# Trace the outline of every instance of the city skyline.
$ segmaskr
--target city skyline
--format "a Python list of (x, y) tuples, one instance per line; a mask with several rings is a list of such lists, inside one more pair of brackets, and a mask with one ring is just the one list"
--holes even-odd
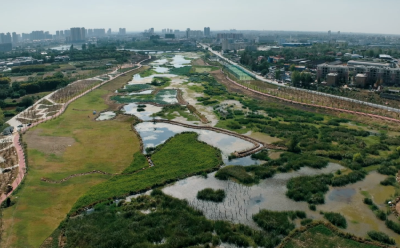
[[(110, 3), (100, 3), (90, 0), (84, 2), (72, 0), (67, 3), (57, 3), (47, 0), (39, 0), (34, 2), (21, 0), (17, 9), (13, 3), (2, 3), (2, 18), (11, 20), (17, 16), (23, 16), (30, 22), (3, 22), (0, 33), (12, 32), (27, 33), (36, 30), (49, 31), (54, 34), (57, 30), (64, 30), (72, 27), (99, 28), (112, 29), (115, 33), (122, 27), (126, 27), (127, 32), (140, 32), (153, 26), (157, 32), (168, 27), (175, 29), (185, 30), (189, 27), (195, 30), (201, 30), (205, 27), (211, 27), (211, 30), (227, 30), (231, 29), (244, 30), (293, 31), (326, 32), (330, 30), (346, 33), (400, 34), (399, 30), (393, 24), (396, 20), (396, 10), (400, 6), (400, 2), (392, 0), (377, 1), (367, 0), (346, 1), (342, 0), (331, 2), (312, 0), (297, 1), (293, 0), (286, 0), (277, 2), (254, 0), (245, 3), (241, 2), (233, 4), (225, 0), (215, 2), (208, 0), (192, 3), (180, 0), (172, 1), (166, 4), (160, 0), (156, 0), (149, 3), (123, 0), (119, 0), (118, 4)], [(377, 19), (381, 16), (377, 9), (388, 4), (392, 7), (385, 10), (385, 18)], [(47, 18), (37, 18), (38, 13), (44, 13)], [(69, 13), (63, 16), (60, 12)]]

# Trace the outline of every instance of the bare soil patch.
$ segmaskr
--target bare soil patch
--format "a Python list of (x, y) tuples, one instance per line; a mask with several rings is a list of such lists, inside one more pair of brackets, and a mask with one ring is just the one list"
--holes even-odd
[[(7, 168), (15, 165), (18, 164), (18, 159), (16, 153), (15, 147), (11, 147), (11, 148), (1, 151), (0, 152), (0, 157), (3, 159), (0, 159), (0, 168)], [(1, 161), (4, 160), (3, 162)]]
[(7, 185), (12, 183), (14, 181), (18, 174), (18, 167), (16, 167), (9, 171), (5, 172), (1, 174), (0, 175), (0, 194), (7, 193)]
[(200, 58), (198, 59), (196, 59), (192, 61), (192, 65), (197, 66), (204, 66), (208, 65), (204, 62), (204, 60)]
[(46, 154), (54, 154), (59, 156), (62, 155), (68, 146), (72, 146), (75, 142), (74, 138), (68, 137), (45, 136), (41, 136), (42, 130), (40, 129), (35, 129), (30, 131), (25, 134), (24, 139), (28, 145), (30, 149), (35, 149), (42, 152)]

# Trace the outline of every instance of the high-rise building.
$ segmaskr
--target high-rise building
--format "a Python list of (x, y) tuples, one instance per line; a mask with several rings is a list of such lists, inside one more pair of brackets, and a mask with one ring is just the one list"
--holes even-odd
[(204, 30), (204, 36), (209, 37), (210, 35), (210, 27), (205, 27)]
[(154, 33), (154, 28), (150, 28), (149, 31), (150, 35), (153, 35)]
[(86, 37), (86, 32), (85, 28), (74, 27), (76, 28), (70, 28), (70, 41), (73, 42), (81, 42), (85, 41)]
[(119, 28), (119, 35), (126, 35), (126, 28)]
[(2, 43), (12, 43), (12, 37), (10, 33), (9, 32), (3, 36), (2, 39)]
[(186, 38), (188, 39), (190, 35), (190, 28), (187, 28), (186, 33)]
[(45, 35), (44, 31), (32, 31), (30, 37), (31, 40), (41, 40), (45, 39)]
[(12, 35), (12, 40), (14, 44), (19, 42), (19, 37), (16, 32), (13, 32)]
[(30, 34), (26, 33), (22, 33), (22, 40), (30, 40)]
[(0, 43), (5, 43), (3, 42), (5, 35), (4, 33), (0, 33)]
[(101, 37), (105, 36), (105, 29), (93, 29), (93, 35), (97, 37)]
[(87, 33), (88, 37), (92, 37), (93, 35), (93, 29), (87, 29)]
[(110, 27), (107, 32), (107, 35), (111, 35), (111, 31), (112, 32)]
[(64, 30), (64, 33), (65, 37), (70, 37), (71, 35), (71, 31), (69, 30)]

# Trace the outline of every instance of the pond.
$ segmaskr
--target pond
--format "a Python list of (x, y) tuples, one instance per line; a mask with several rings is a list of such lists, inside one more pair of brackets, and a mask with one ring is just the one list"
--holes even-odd
[[(286, 197), (286, 183), (291, 178), (306, 175), (316, 175), (334, 172), (344, 167), (334, 163), (329, 163), (327, 167), (322, 169), (314, 169), (307, 167), (303, 167), (298, 171), (287, 173), (280, 173), (271, 178), (260, 181), (259, 185), (248, 186), (244, 186), (229, 180), (225, 181), (219, 180), (215, 178), (215, 172), (208, 174), (207, 178), (196, 176), (181, 180), (172, 185), (166, 186), (163, 190), (164, 193), (180, 199), (186, 199), (193, 206), (198, 209), (202, 210), (206, 217), (210, 219), (214, 219), (228, 220), (237, 223), (241, 223), (256, 227), (251, 217), (252, 215), (257, 213), (262, 209), (266, 209), (274, 211), (288, 211), (301, 210), (306, 212), (309, 218), (321, 218), (318, 212), (309, 211), (307, 202), (296, 202)], [(196, 199), (197, 192), (206, 188), (221, 189), (225, 191), (226, 197), (222, 203), (213, 203)]]
[(154, 91), (152, 90), (146, 90), (144, 91), (138, 92), (134, 92), (127, 94), (130, 95), (143, 95), (150, 94)]
[(99, 117), (96, 120), (100, 121), (105, 120), (109, 120), (115, 117), (116, 115), (116, 113), (111, 111), (107, 111), (107, 112), (100, 113)]
[(225, 164), (234, 165), (240, 164), (241, 165), (250, 165), (260, 163), (259, 161), (253, 160), (249, 157), (236, 159), (229, 161), (228, 156), (233, 152), (247, 149), (253, 147), (253, 144), (247, 141), (226, 134), (218, 133), (213, 131), (203, 130), (188, 128), (166, 123), (143, 122), (135, 126), (135, 128), (143, 139), (144, 150), (148, 147), (154, 147), (165, 142), (169, 138), (174, 136), (179, 133), (186, 132), (195, 132), (199, 134), (199, 140), (203, 141), (210, 145), (218, 148), (221, 150), (223, 159)]
[(153, 70), (157, 72), (158, 73), (165, 73), (169, 71), (169, 69), (165, 67), (161, 67), (157, 66), (158, 67), (153, 67)]
[(183, 57), (185, 56), (179, 55), (175, 55), (172, 60), (171, 64), (176, 68), (179, 68), (190, 65), (191, 61), (189, 60), (187, 60)]
[[(155, 106), (150, 104), (144, 104), (147, 106), (143, 109), (145, 109), (145, 111), (137, 111), (138, 107), (138, 104), (134, 103), (130, 103), (130, 104), (125, 105), (122, 110), (125, 114), (135, 115), (136, 116), (142, 120), (146, 121), (153, 120), (151, 119), (155, 118), (150, 116), (162, 110), (162, 107)], [(159, 119), (159, 117), (154, 117), (156, 118), (154, 119)]]

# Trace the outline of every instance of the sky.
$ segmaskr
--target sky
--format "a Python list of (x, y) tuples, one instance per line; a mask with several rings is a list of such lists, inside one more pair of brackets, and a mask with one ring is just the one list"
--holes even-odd
[(164, 28), (201, 30), (205, 27), (210, 27), (211, 31), (232, 29), (243, 30), (271, 30), (294, 31), (320, 31), (368, 33), (395, 34), (400, 34), (397, 17), (400, 6), (400, 0), (247, 0), (243, 1), (233, 0), (127, 0), (22, 0), (10, 1), (2, 0), (0, 7), (0, 33), (8, 32), (29, 33), (34, 30), (49, 31), (54, 34), (56, 30), (64, 30), (73, 27), (98, 28), (111, 28), (114, 33), (121, 27), (127, 28), (127, 32), (134, 31), (143, 31), (152, 27), (159, 31)]

